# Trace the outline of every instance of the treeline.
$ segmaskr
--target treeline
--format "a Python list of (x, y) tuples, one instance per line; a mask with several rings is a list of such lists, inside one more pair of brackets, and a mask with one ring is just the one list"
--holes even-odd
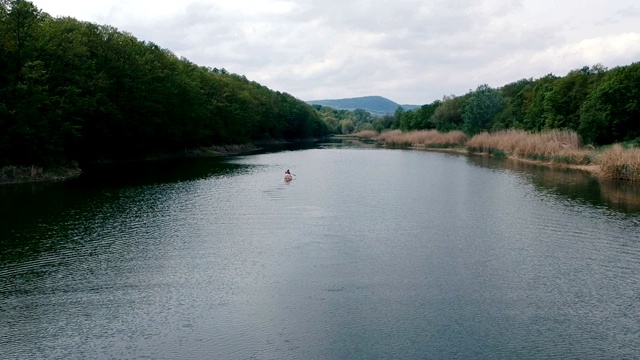
[(313, 105), (314, 109), (318, 112), (320, 117), (327, 126), (328, 130), (333, 134), (349, 134), (367, 130), (375, 130), (379, 132), (394, 127), (395, 118), (389, 115), (381, 116), (374, 116), (368, 111), (364, 109), (348, 110), (340, 109), (342, 110), (335, 109), (329, 106), (317, 105)]
[(486, 131), (492, 132), (508, 129), (522, 130), (536, 132), (555, 129), (576, 131), (584, 144), (602, 145), (635, 140), (640, 138), (640, 61), (630, 65), (618, 67), (608, 70), (600, 65), (573, 70), (563, 77), (558, 77), (551, 74), (538, 79), (524, 79), (506, 85), (500, 88), (492, 88), (487, 85), (482, 85), (462, 96), (447, 96), (413, 111), (403, 111), (400, 107), (396, 112), (392, 128), (407, 131), (427, 129), (435, 129), (442, 132), (461, 130), (470, 136)]
[(263, 140), (305, 138), (325, 135), (329, 129), (312, 107), (288, 94), (273, 91), (240, 75), (230, 74), (226, 70), (199, 66), (152, 43), (138, 40), (132, 35), (109, 26), (99, 25), (70, 18), (53, 18), (26, 0), (0, 0), (0, 165), (52, 165), (71, 160), (83, 162), (123, 159), (213, 145), (238, 144)]

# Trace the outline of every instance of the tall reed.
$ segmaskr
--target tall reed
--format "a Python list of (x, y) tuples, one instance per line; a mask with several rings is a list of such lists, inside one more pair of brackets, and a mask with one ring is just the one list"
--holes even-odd
[(45, 179), (43, 168), (34, 166), (7, 166), (0, 168), (0, 183), (11, 183), (28, 182), (32, 182), (41, 181)]
[(355, 136), (359, 138), (374, 139), (378, 136), (378, 132), (377, 132), (373, 130), (363, 130), (353, 134), (353, 136)]
[(493, 133), (482, 133), (475, 136), (465, 143), (470, 151), (491, 153), (497, 151), (503, 152), (506, 156), (512, 156), (537, 160), (552, 161), (561, 163), (578, 164), (588, 164), (592, 162), (592, 152), (580, 148), (578, 136), (575, 132), (564, 130), (552, 130), (539, 133), (532, 133), (521, 130), (506, 130)]
[(372, 138), (383, 143), (388, 146), (395, 147), (401, 146), (402, 147), (416, 146), (433, 147), (442, 147), (461, 146), (467, 141), (467, 137), (462, 131), (454, 131), (446, 133), (441, 133), (435, 130), (423, 130), (404, 133), (399, 130), (391, 130), (374, 135), (368, 131), (364, 131), (354, 134), (360, 137), (365, 137)]
[(411, 146), (442, 147), (454, 145), (466, 146), (467, 150), (471, 152), (481, 152), (499, 156), (508, 156), (571, 165), (598, 165), (590, 171), (597, 171), (602, 178), (621, 179), (640, 182), (640, 148), (626, 149), (619, 145), (614, 145), (609, 149), (599, 153), (594, 147), (588, 149), (580, 147), (578, 135), (574, 131), (560, 130), (553, 130), (537, 133), (533, 133), (521, 130), (506, 130), (493, 133), (481, 133), (468, 140), (464, 133), (457, 131), (442, 134), (434, 130), (426, 130), (403, 133), (399, 130), (393, 130), (378, 134), (372, 131), (364, 131), (353, 135), (379, 141), (390, 147), (407, 147)]
[(636, 148), (629, 149), (625, 149), (617, 143), (609, 149), (601, 153), (597, 158), (597, 162), (600, 166), (600, 175), (605, 178), (629, 180), (632, 181), (640, 181), (640, 149)]

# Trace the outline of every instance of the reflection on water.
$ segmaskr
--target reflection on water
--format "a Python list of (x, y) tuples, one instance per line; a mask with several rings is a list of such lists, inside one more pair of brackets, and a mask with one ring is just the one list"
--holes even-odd
[[(581, 172), (432, 152), (368, 149), (339, 144), (298, 151), (287, 150), (221, 159), (197, 159), (101, 167), (69, 183), (5, 188), (0, 195), (0, 354), (2, 359), (60, 358), (245, 359), (341, 359), (636, 358), (640, 348), (638, 315), (640, 311), (640, 214), (628, 214), (634, 206), (627, 196), (636, 194), (635, 187), (603, 183)], [(286, 184), (281, 175), (288, 167), (298, 176)]]
[[(148, 192), (148, 186), (156, 186), (160, 184), (186, 183), (208, 178), (224, 178), (250, 171), (248, 166), (230, 162), (222, 157), (209, 159), (176, 159), (161, 161), (135, 162), (119, 164), (99, 165), (87, 168), (79, 178), (60, 183), (48, 183), (26, 184), (0, 187), (0, 217), (5, 224), (11, 224), (15, 231), (0, 233), (0, 263), (17, 261), (23, 257), (43, 253), (60, 246), (60, 238), (53, 241), (52, 235), (87, 231), (93, 227), (99, 232), (99, 225), (88, 223), (79, 219), (94, 218), (109, 222), (109, 217), (118, 217), (131, 212), (128, 202), (130, 198), (136, 197), (138, 192)], [(63, 237), (64, 242), (73, 242), (75, 237)], [(152, 204), (152, 198), (147, 194), (147, 204)], [(70, 203), (74, 206), (74, 210), (69, 210)], [(141, 207), (142, 212), (150, 210)]]
[(552, 167), (508, 159), (497, 159), (485, 156), (468, 156), (468, 163), (493, 169), (514, 171), (525, 174), (530, 181), (540, 189), (565, 196), (574, 201), (583, 201), (596, 206), (605, 206), (613, 210), (625, 213), (640, 213), (640, 184), (633, 183), (626, 181), (620, 181), (601, 179), (583, 171), (556, 167)]
[(133, 186), (154, 183), (167, 183), (196, 180), (212, 177), (221, 177), (228, 176), (243, 170), (241, 165), (230, 163), (224, 158), (214, 157), (202, 159), (174, 159), (154, 161), (89, 166), (84, 169), (84, 173), (78, 178), (69, 182), (69, 186), (73, 187), (77, 185), (85, 187), (108, 184), (114, 186)]
[(615, 208), (630, 212), (640, 212), (640, 184), (631, 183), (627, 181), (609, 180), (603, 180), (599, 181), (600, 187), (601, 200)]
[(332, 137), (324, 139), (317, 145), (321, 148), (378, 148), (381, 146), (376, 143), (372, 141), (368, 141), (365, 139), (360, 139), (357, 137), (350, 137), (347, 136), (343, 137)]

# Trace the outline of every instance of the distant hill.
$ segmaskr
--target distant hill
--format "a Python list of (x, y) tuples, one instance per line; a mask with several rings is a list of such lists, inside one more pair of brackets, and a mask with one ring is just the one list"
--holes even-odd
[(315, 105), (320, 105), (330, 107), (341, 110), (348, 110), (352, 111), (358, 109), (362, 109), (367, 111), (374, 115), (382, 116), (394, 114), (399, 105), (405, 110), (409, 110), (419, 108), (421, 105), (401, 105), (384, 97), (378, 96), (366, 96), (364, 97), (338, 99), (318, 100), (307, 101), (308, 104)]

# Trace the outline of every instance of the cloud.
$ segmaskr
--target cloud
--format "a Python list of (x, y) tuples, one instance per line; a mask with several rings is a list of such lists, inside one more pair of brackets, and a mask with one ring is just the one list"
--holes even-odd
[(615, 12), (618, 16), (626, 18), (633, 18), (635, 19), (640, 18), (640, 7), (633, 6), (630, 6), (620, 9)]
[(556, 47), (552, 47), (541, 53), (536, 54), (534, 61), (546, 63), (553, 68), (565, 68), (572, 65), (576, 68), (582, 65), (593, 65), (606, 58), (612, 63), (621, 64), (629, 64), (635, 60), (640, 59), (640, 33), (635, 33), (631, 32), (617, 35), (598, 37)]
[(286, 92), (304, 100), (313, 99), (381, 95), (398, 102), (424, 104), (450, 94), (461, 95), (480, 84), (488, 84), (495, 87), (524, 78), (536, 78), (552, 72), (560, 76), (573, 69), (598, 63), (610, 67), (637, 62), (640, 8), (631, 0), (610, 1), (592, 0), (588, 5), (574, 0), (427, 0), (360, 0), (356, 1), (330, 0), (202, 0), (181, 2), (156, 0), (95, 0), (90, 3), (79, 0), (36, 0), (35, 4), (44, 10), (55, 9), (84, 20), (112, 25), (141, 39), (153, 42), (200, 65), (227, 69), (276, 90)]

